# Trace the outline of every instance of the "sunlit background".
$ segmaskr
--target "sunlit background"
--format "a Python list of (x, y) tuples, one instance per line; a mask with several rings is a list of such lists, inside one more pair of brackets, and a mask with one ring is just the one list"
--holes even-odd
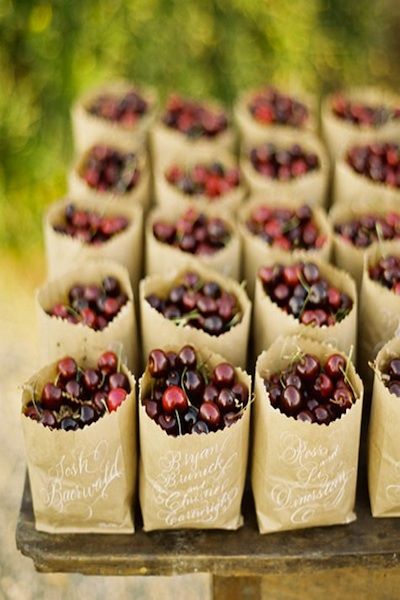
[(241, 89), (268, 81), (295, 80), (317, 93), (351, 83), (384, 83), (396, 88), (400, 82), (399, 49), (400, 2), (393, 0), (370, 0), (366, 2), (350, 2), (346, 0), (132, 0), (124, 2), (116, 0), (87, 0), (83, 2), (36, 2), (28, 0), (0, 0), (0, 248), (22, 251), (40, 243), (42, 208), (64, 193), (66, 168), (71, 158), (70, 104), (79, 93), (93, 84), (111, 77), (125, 76), (138, 82), (155, 85), (162, 97), (172, 89), (198, 96), (215, 96), (230, 105)]

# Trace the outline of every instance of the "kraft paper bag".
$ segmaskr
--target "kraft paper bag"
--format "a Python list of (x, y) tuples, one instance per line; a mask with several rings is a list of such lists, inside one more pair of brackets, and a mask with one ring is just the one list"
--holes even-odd
[[(183, 153), (195, 159), (197, 156), (216, 155), (220, 152), (234, 152), (236, 148), (236, 133), (232, 125), (228, 114), (228, 127), (213, 137), (207, 137), (193, 138), (189, 137), (177, 130), (169, 127), (164, 124), (160, 118), (154, 123), (150, 131), (150, 140), (152, 156), (155, 168), (158, 169), (165, 167), (169, 160), (170, 156), (179, 153)], [(220, 112), (224, 110), (222, 106), (216, 103), (206, 101), (207, 108), (216, 112)]]
[(360, 297), (359, 338), (359, 360), (358, 367), (366, 385), (372, 384), (372, 373), (368, 366), (368, 362), (373, 360), (385, 343), (400, 332), (400, 296), (369, 277), (368, 269), (379, 261), (382, 256), (393, 255), (400, 256), (400, 240), (393, 240), (374, 245), (365, 253), (363, 275)]
[[(123, 360), (133, 372), (137, 372), (139, 356), (138, 351), (138, 338), (134, 307), (134, 300), (127, 270), (115, 262), (104, 260), (92, 260), (76, 269), (69, 271), (60, 277), (46, 283), (36, 291), (36, 305), (40, 346), (39, 359), (41, 365), (69, 354), (73, 355), (77, 348), (90, 350), (99, 353), (106, 347), (113, 345), (117, 349), (121, 348)], [(66, 301), (69, 289), (77, 283), (91, 283), (100, 284), (103, 278), (110, 275), (116, 277), (120, 283), (121, 289), (128, 297), (128, 301), (123, 305), (118, 313), (103, 331), (96, 331), (80, 323), (73, 324), (62, 318), (51, 316), (47, 313), (56, 303)]]
[[(261, 281), (257, 276), (255, 287), (253, 326), (254, 343), (256, 354), (260, 354), (263, 350), (267, 350), (279, 335), (304, 335), (320, 342), (328, 343), (348, 354), (353, 346), (353, 357), (356, 357), (357, 331), (357, 317), (358, 307), (356, 287), (352, 278), (344, 271), (338, 269), (331, 265), (313, 257), (311, 261), (319, 266), (322, 276), (337, 287), (341, 291), (349, 295), (353, 302), (353, 306), (347, 315), (339, 322), (333, 325), (320, 327), (303, 324), (292, 315), (287, 313), (271, 300), (264, 290)], [(297, 257), (283, 256), (279, 259), (279, 263), (286, 265), (294, 264), (300, 260), (310, 260), (308, 256), (299, 254)], [(277, 261), (271, 260), (264, 264), (273, 264)]]
[(377, 200), (372, 202), (367, 206), (358, 202), (347, 204), (342, 203), (334, 205), (329, 213), (329, 219), (331, 223), (333, 231), (333, 241), (334, 261), (335, 265), (349, 273), (354, 279), (357, 285), (358, 292), (360, 291), (362, 279), (365, 249), (357, 247), (345, 239), (339, 234), (334, 231), (335, 225), (342, 224), (369, 214), (383, 216), (389, 212), (400, 212), (400, 206), (392, 202), (382, 202)]
[[(143, 356), (146, 357), (152, 349), (168, 344), (172, 339), (178, 344), (190, 343), (199, 348), (207, 347), (213, 352), (219, 353), (234, 364), (246, 368), (246, 361), (251, 315), (251, 304), (242, 286), (232, 279), (226, 278), (214, 271), (203, 267), (199, 265), (195, 267), (189, 262), (187, 265), (172, 273), (149, 276), (140, 282), (140, 301), (142, 342)], [(184, 275), (188, 271), (196, 271), (203, 281), (216, 281), (226, 291), (235, 295), (240, 308), (241, 320), (228, 331), (218, 336), (211, 335), (202, 330), (186, 325), (178, 325), (165, 317), (150, 305), (145, 299), (149, 295), (154, 293), (163, 297), (168, 295), (171, 288), (181, 283)]]
[[(142, 151), (137, 153), (138, 168), (140, 173), (139, 181), (133, 189), (124, 193), (120, 194), (109, 192), (102, 192), (90, 187), (81, 176), (81, 172), (88, 150), (79, 156), (73, 165), (68, 177), (68, 195), (74, 198), (78, 198), (84, 200), (88, 199), (95, 201), (99, 209), (107, 203), (106, 205), (115, 203), (119, 207), (140, 205), (145, 212), (150, 207), (150, 186), (151, 182), (150, 171), (146, 154)], [(102, 139), (97, 142), (102, 145), (111, 146), (107, 138)], [(126, 152), (124, 147), (113, 143), (113, 148)]]
[[(71, 112), (73, 134), (76, 152), (81, 154), (100, 141), (106, 139), (110, 145), (116, 145), (128, 151), (140, 149), (146, 143), (148, 131), (156, 116), (157, 102), (155, 91), (141, 86), (138, 90), (133, 83), (121, 80), (107, 83), (92, 89), (85, 93), (73, 104)], [(103, 95), (111, 95), (117, 97), (122, 97), (131, 90), (138, 91), (148, 104), (147, 112), (131, 127), (125, 127), (118, 123), (102, 118), (90, 113), (89, 109), (97, 98)]]
[(287, 416), (271, 406), (264, 384), (264, 378), (288, 366), (293, 357), (302, 352), (312, 354), (323, 360), (338, 349), (299, 336), (277, 339), (268, 351), (262, 353), (257, 360), (255, 379), (254, 435), (251, 477), (259, 529), (262, 534), (279, 531), (349, 523), (357, 519), (354, 511), (363, 395), (363, 386), (350, 360), (348, 366), (348, 376), (356, 395), (356, 400), (352, 407), (338, 419), (331, 422), (329, 426), (303, 422)]
[[(21, 413), (21, 418), (34, 511), (36, 529), (49, 533), (128, 533), (134, 532), (133, 505), (136, 483), (136, 404), (135, 381), (128, 369), (122, 364), (122, 370), (129, 379), (131, 391), (117, 410), (106, 414), (97, 421), (76, 431), (53, 430)], [(32, 394), (36, 393), (39, 399), (44, 384), (55, 379), (57, 362), (44, 367), (23, 386), (22, 408), (32, 400)], [(77, 344), (73, 356), (83, 368), (95, 366), (101, 353), (91, 348), (80, 349)]]
[[(347, 164), (346, 159), (347, 151), (353, 146), (348, 146), (335, 163), (335, 167), (333, 187), (333, 200), (334, 204), (344, 204), (348, 205), (356, 202), (364, 204), (366, 209), (378, 203), (390, 202), (400, 204), (400, 188), (393, 187), (381, 182), (376, 182), (364, 175), (358, 173)], [(391, 138), (384, 140), (388, 142), (396, 141), (396, 139)], [(366, 143), (372, 142), (376, 141), (375, 138), (370, 138)]]
[(374, 368), (375, 373), (374, 378), (371, 413), (369, 426), (368, 447), (368, 477), (369, 493), (372, 513), (374, 517), (400, 517), (400, 446), (398, 442), (398, 434), (400, 426), (400, 398), (390, 393), (384, 382), (385, 376), (382, 372), (391, 360), (400, 356), (400, 338), (394, 338), (383, 347), (376, 357)]
[[(80, 265), (85, 265), (89, 260), (98, 259), (107, 259), (112, 260), (124, 266), (128, 270), (133, 289), (137, 291), (142, 269), (142, 210), (140, 206), (120, 206), (113, 202), (109, 202), (101, 208), (95, 200), (77, 200), (69, 198), (64, 198), (51, 205), (44, 217), (44, 235), (48, 278), (53, 279)], [(78, 209), (94, 211), (105, 216), (120, 215), (128, 219), (129, 223), (126, 229), (100, 245), (85, 244), (77, 238), (55, 231), (53, 226), (63, 222), (65, 208), (72, 202)]]
[[(141, 401), (152, 383), (147, 368), (140, 381), (139, 421), (140, 435), (139, 496), (145, 531), (165, 529), (222, 529), (235, 530), (242, 526), (241, 503), (246, 473), (250, 416), (250, 401), (246, 406), (240, 419), (229, 427), (222, 430), (205, 434), (188, 434), (174, 437), (167, 434), (147, 415)], [(205, 348), (195, 350), (206, 363), (210, 370), (225, 359)], [(236, 369), (237, 379), (251, 389), (251, 377), (243, 371)], [(179, 351), (180, 345), (170, 345), (163, 350)]]
[(235, 167), (239, 168), (234, 157), (226, 152), (216, 152), (215, 156), (210, 155), (209, 151), (203, 154), (199, 153), (195, 158), (189, 153), (182, 151), (168, 157), (168, 162), (164, 167), (157, 170), (154, 177), (155, 198), (158, 205), (167, 209), (175, 208), (180, 210), (193, 204), (200, 210), (207, 210), (208, 207), (214, 207), (224, 213), (233, 214), (242, 204), (247, 194), (247, 187), (243, 177), (240, 173), (240, 178), (239, 185), (221, 196), (210, 198), (204, 195), (189, 195), (185, 194), (175, 186), (167, 181), (165, 174), (170, 167), (174, 165), (179, 165), (185, 169), (189, 169), (199, 163), (210, 164), (214, 161), (218, 161), (225, 167), (231, 168)]
[[(247, 283), (249, 294), (254, 296), (254, 289), (255, 281), (259, 268), (269, 260), (278, 261), (281, 256), (288, 253), (282, 249), (278, 248), (269, 245), (259, 237), (251, 233), (246, 226), (246, 222), (256, 207), (265, 205), (278, 208), (289, 208), (293, 209), (305, 204), (294, 199), (283, 199), (265, 200), (259, 195), (249, 200), (238, 213), (238, 228), (242, 242), (243, 252), (243, 276)], [(332, 251), (332, 230), (324, 210), (320, 207), (312, 206), (313, 219), (318, 228), (319, 232), (326, 236), (326, 241), (322, 247), (307, 251), (301, 250), (295, 250), (291, 251), (292, 256), (297, 256), (299, 251), (303, 257), (305, 252), (309, 258), (318, 257), (329, 262)]]
[[(321, 122), (322, 134), (328, 148), (330, 155), (334, 158), (339, 157), (342, 153), (344, 147), (367, 143), (372, 139), (378, 140), (393, 139), (400, 136), (400, 119), (392, 119), (378, 127), (372, 127), (356, 125), (337, 117), (332, 111), (332, 101), (335, 94), (327, 96), (323, 101), (321, 108)], [(370, 87), (365, 88), (352, 88), (344, 92), (345, 98), (356, 102), (360, 102), (370, 106), (385, 106), (393, 108), (397, 108), (400, 103), (400, 98), (387, 90)]]
[[(146, 275), (160, 274), (167, 273), (183, 266), (190, 262), (194, 265), (203, 265), (216, 271), (227, 277), (239, 280), (241, 275), (241, 241), (234, 220), (225, 213), (221, 214), (219, 210), (211, 207), (200, 212), (210, 216), (221, 217), (229, 227), (231, 234), (230, 239), (224, 248), (219, 249), (212, 255), (200, 256), (185, 252), (178, 248), (158, 241), (153, 234), (153, 224), (160, 220), (173, 223), (186, 212), (185, 208), (179, 209), (173, 207), (169, 208), (157, 208), (152, 210), (147, 219), (145, 231), (145, 271)], [(196, 210), (196, 204), (188, 207)]]
[(251, 162), (249, 156), (251, 149), (260, 144), (247, 142), (244, 146), (240, 163), (242, 171), (251, 193), (262, 194), (265, 200), (283, 198), (296, 199), (300, 204), (305, 202), (311, 205), (325, 206), (329, 176), (329, 163), (325, 149), (316, 136), (304, 133), (301, 137), (292, 131), (285, 130), (278, 134), (273, 132), (267, 133), (262, 143), (266, 142), (275, 144), (279, 148), (285, 149), (294, 144), (300, 144), (306, 151), (316, 153), (320, 163), (318, 168), (303, 175), (288, 181), (280, 181), (263, 175), (255, 170)]
[(289, 130), (294, 131), (300, 140), (303, 133), (317, 132), (318, 124), (317, 110), (315, 98), (302, 90), (295, 88), (289, 90), (285, 90), (278, 87), (278, 90), (292, 97), (306, 106), (309, 112), (303, 127), (295, 127), (288, 124), (279, 124), (277, 123), (265, 124), (258, 122), (253, 116), (249, 109), (249, 104), (258, 92), (262, 92), (262, 88), (245, 93), (240, 96), (234, 108), (234, 115), (235, 121), (239, 130), (241, 139), (245, 142), (250, 141), (255, 144), (263, 143), (272, 134), (275, 138)]

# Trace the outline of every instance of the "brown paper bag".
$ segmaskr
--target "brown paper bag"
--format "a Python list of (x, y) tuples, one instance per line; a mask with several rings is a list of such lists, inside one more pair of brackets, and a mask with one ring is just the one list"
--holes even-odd
[(169, 167), (175, 164), (180, 165), (186, 169), (191, 167), (200, 162), (210, 164), (214, 159), (221, 163), (225, 166), (231, 168), (236, 166), (236, 162), (233, 156), (224, 152), (218, 151), (215, 156), (211, 156), (209, 151), (203, 155), (199, 152), (195, 158), (184, 150), (172, 156), (169, 155), (167, 164), (156, 172), (154, 178), (155, 194), (155, 198), (158, 205), (164, 208), (175, 208), (181, 210), (194, 204), (200, 211), (205, 210), (209, 207), (232, 214), (239, 208), (247, 194), (247, 188), (242, 176), (238, 186), (220, 197), (211, 198), (201, 195), (190, 196), (185, 194), (176, 187), (167, 181), (165, 174)]
[[(250, 402), (246, 407), (241, 418), (229, 427), (219, 431), (206, 434), (187, 434), (175, 437), (167, 435), (146, 413), (141, 401), (150, 385), (151, 378), (146, 370), (140, 381), (139, 423), (140, 435), (139, 494), (145, 531), (160, 529), (238, 529), (243, 523), (240, 509), (245, 480), (247, 460), (250, 413)], [(225, 359), (203, 348), (197, 351), (211, 369)], [(242, 371), (236, 368), (237, 378), (251, 390), (251, 377)], [(182, 346), (170, 344), (163, 349), (177, 351)]]
[[(97, 259), (111, 259), (127, 268), (133, 288), (136, 292), (142, 269), (142, 210), (140, 206), (118, 206), (118, 203), (109, 202), (101, 208), (95, 200), (76, 200), (69, 198), (64, 198), (51, 205), (44, 217), (44, 233), (48, 278), (56, 278), (68, 271), (86, 263), (90, 260)], [(125, 230), (99, 245), (85, 244), (78, 239), (54, 230), (53, 226), (62, 221), (65, 208), (72, 201), (79, 209), (88, 210), (93, 210), (106, 215), (121, 215), (129, 219), (129, 225)]]
[[(236, 133), (231, 124), (229, 123), (226, 129), (214, 137), (209, 138), (203, 137), (195, 139), (189, 137), (175, 129), (166, 126), (159, 117), (152, 127), (150, 133), (150, 140), (152, 157), (155, 168), (160, 169), (164, 168), (169, 162), (171, 154), (182, 153), (192, 157), (195, 160), (197, 156), (214, 155), (218, 155), (218, 152), (234, 152), (236, 144)], [(206, 102), (208, 108), (217, 112), (224, 110), (219, 104), (212, 102)]]
[[(334, 158), (339, 157), (342, 153), (344, 147), (367, 143), (371, 139), (379, 140), (394, 139), (400, 137), (400, 120), (391, 120), (379, 127), (370, 127), (355, 125), (337, 117), (332, 111), (331, 107), (334, 94), (328, 96), (323, 100), (321, 110), (321, 120), (322, 134), (328, 148), (330, 155)], [(387, 90), (369, 87), (371, 88), (353, 88), (346, 91), (345, 94), (346, 98), (358, 102), (364, 102), (369, 105), (374, 106), (384, 105), (395, 108), (399, 106), (400, 100), (398, 97)]]
[[(140, 301), (142, 342), (143, 356), (146, 357), (152, 349), (167, 345), (172, 340), (178, 344), (190, 343), (199, 348), (207, 347), (213, 352), (220, 354), (236, 365), (246, 368), (246, 362), (251, 313), (251, 304), (242, 286), (232, 279), (225, 278), (216, 272), (198, 265), (194, 266), (190, 263), (171, 274), (149, 276), (140, 282)], [(235, 295), (241, 310), (241, 320), (228, 331), (218, 336), (211, 335), (202, 330), (186, 325), (178, 325), (165, 317), (150, 305), (145, 299), (150, 294), (154, 293), (162, 295), (167, 295), (171, 288), (181, 282), (183, 275), (189, 270), (193, 270), (199, 274), (204, 281), (211, 280), (215, 281), (221, 285), (223, 289)]]
[[(90, 187), (80, 175), (80, 173), (87, 153), (79, 156), (73, 165), (68, 177), (68, 196), (84, 200), (88, 199), (95, 201), (99, 209), (106, 204), (114, 203), (118, 206), (129, 206), (140, 205), (145, 211), (149, 208), (150, 202), (150, 172), (146, 154), (143, 152), (138, 154), (138, 166), (140, 173), (138, 184), (132, 190), (122, 194), (116, 194), (108, 192), (100, 192)], [(110, 145), (107, 138), (98, 141), (99, 144)], [(126, 151), (122, 146), (115, 144), (112, 146), (122, 151)]]
[(334, 232), (335, 225), (342, 224), (367, 214), (384, 215), (391, 211), (395, 212), (399, 212), (400, 206), (392, 202), (383, 202), (375, 200), (367, 206), (362, 202), (357, 202), (349, 204), (342, 203), (334, 205), (329, 213), (329, 219), (331, 223), (333, 231), (333, 239), (334, 261), (338, 267), (348, 272), (354, 279), (357, 285), (358, 292), (361, 287), (365, 249), (357, 247), (343, 238), (342, 236)]
[(263, 380), (267, 376), (288, 366), (293, 355), (301, 351), (313, 354), (324, 360), (337, 350), (328, 345), (297, 336), (277, 339), (268, 351), (262, 353), (257, 360), (255, 379), (255, 425), (252, 468), (252, 485), (255, 501), (258, 524), (261, 533), (329, 525), (353, 522), (356, 518), (354, 511), (363, 393), (363, 386), (350, 361), (348, 368), (348, 376), (356, 394), (356, 403), (339, 419), (331, 422), (328, 426), (299, 421), (285, 415), (271, 406)]
[(382, 371), (392, 359), (400, 356), (400, 338), (394, 338), (387, 343), (378, 354), (375, 361), (375, 371), (368, 441), (368, 479), (370, 500), (373, 517), (400, 517), (400, 446), (398, 442), (398, 435), (400, 424), (400, 399), (389, 392), (382, 379)]
[[(288, 254), (284, 250), (270, 246), (260, 238), (249, 231), (245, 224), (253, 210), (258, 206), (266, 205), (276, 207), (295, 208), (302, 204), (292, 198), (283, 200), (277, 199), (266, 201), (261, 195), (251, 197), (238, 213), (238, 228), (242, 242), (243, 252), (243, 276), (247, 283), (247, 288), (250, 296), (254, 296), (254, 289), (255, 281), (258, 270), (263, 264), (272, 259), (278, 261), (280, 256)], [(295, 250), (290, 253), (295, 257), (300, 252), (302, 257), (306, 251), (307, 256), (311, 258), (315, 256), (327, 261), (330, 259), (332, 250), (332, 230), (324, 210), (319, 207), (315, 206), (312, 209), (315, 222), (320, 232), (326, 236), (326, 242), (321, 248), (308, 251)]]
[(360, 311), (358, 336), (359, 352), (358, 368), (367, 387), (372, 381), (372, 373), (368, 366), (368, 362), (373, 360), (385, 343), (400, 332), (400, 296), (370, 278), (368, 272), (369, 267), (377, 263), (382, 256), (393, 254), (400, 257), (400, 241), (393, 240), (374, 245), (365, 253), (363, 275), (360, 298)]
[[(133, 372), (137, 372), (138, 364), (138, 346), (137, 331), (132, 292), (128, 274), (125, 268), (115, 262), (104, 260), (93, 260), (72, 271), (68, 271), (64, 275), (45, 284), (37, 290), (36, 301), (40, 347), (40, 365), (46, 364), (67, 354), (74, 354), (77, 348), (99, 353), (104, 348), (113, 345), (116, 351), (120, 348), (123, 360)], [(100, 284), (103, 278), (109, 275), (116, 277), (120, 283), (122, 291), (129, 297), (127, 302), (103, 331), (96, 331), (82, 324), (71, 324), (66, 320), (46, 314), (55, 304), (66, 299), (69, 289), (78, 282)]]
[[(94, 423), (76, 431), (53, 430), (22, 414), (21, 418), (26, 450), (28, 470), (32, 495), (36, 530), (51, 533), (131, 533), (135, 530), (132, 513), (136, 482), (136, 403), (135, 380), (124, 364), (121, 368), (130, 381), (131, 392), (117, 410), (106, 414)], [(56, 362), (44, 367), (25, 384), (22, 399), (23, 408), (32, 398), (33, 389), (40, 395), (45, 383), (53, 379), (56, 373)], [(71, 353), (82, 366), (95, 366), (99, 357), (99, 352), (89, 347)]]
[[(336, 160), (335, 167), (333, 189), (333, 198), (334, 204), (344, 204), (348, 205), (356, 202), (362, 204), (367, 208), (373, 206), (377, 203), (391, 202), (400, 205), (400, 188), (396, 188), (380, 182), (376, 182), (364, 175), (359, 174), (350, 167), (345, 160), (346, 154), (351, 146), (345, 148), (344, 153)], [(392, 138), (384, 141), (397, 141)], [(369, 142), (376, 141), (370, 138)]]
[(125, 81), (117, 81), (107, 83), (90, 90), (84, 94), (73, 104), (71, 112), (73, 135), (77, 153), (81, 154), (100, 141), (106, 139), (110, 145), (116, 145), (129, 151), (140, 149), (145, 143), (149, 129), (156, 116), (157, 103), (155, 91), (141, 87), (139, 91), (148, 103), (148, 111), (137, 122), (134, 127), (128, 128), (116, 123), (89, 113), (88, 109), (97, 98), (104, 94), (111, 94), (117, 97), (124, 95), (135, 87), (132, 83)]
[[(216, 208), (210, 208), (200, 211), (208, 216), (220, 216), (229, 226), (231, 233), (231, 238), (225, 247), (208, 256), (197, 256), (161, 242), (157, 240), (153, 234), (153, 223), (159, 220), (164, 220), (168, 222), (175, 222), (188, 208), (172, 208), (157, 208), (151, 211), (147, 219), (145, 231), (146, 256), (145, 265), (145, 273), (149, 275), (166, 273), (186, 265), (190, 262), (194, 265), (201, 264), (218, 272), (227, 277), (239, 280), (241, 273), (241, 247), (240, 238), (234, 221), (227, 215), (222, 213)], [(196, 209), (196, 204), (188, 207)]]
[(264, 176), (255, 170), (249, 158), (249, 154), (252, 148), (259, 145), (249, 142), (244, 145), (240, 164), (251, 193), (261, 193), (265, 200), (281, 198), (295, 198), (300, 203), (306, 202), (311, 205), (325, 205), (329, 175), (329, 162), (325, 151), (320, 141), (314, 135), (304, 133), (300, 139), (297, 133), (285, 130), (277, 134), (272, 131), (265, 136), (264, 142), (274, 143), (279, 147), (285, 148), (298, 143), (307, 151), (317, 153), (320, 163), (319, 168), (304, 175), (288, 181), (282, 181)]
[(259, 122), (254, 118), (249, 109), (249, 104), (255, 95), (259, 90), (252, 90), (241, 95), (236, 103), (234, 110), (234, 118), (240, 133), (241, 140), (245, 142), (250, 141), (255, 144), (262, 144), (271, 134), (277, 139), (281, 133), (285, 134), (288, 130), (294, 131), (300, 140), (303, 133), (317, 132), (318, 123), (315, 98), (301, 90), (294, 89), (288, 90), (282, 90), (283, 93), (293, 96), (298, 101), (306, 105), (309, 111), (308, 117), (303, 127), (295, 127), (285, 124), (263, 124)]
[[(356, 357), (357, 327), (357, 295), (355, 283), (347, 273), (336, 268), (331, 265), (313, 257), (312, 261), (318, 265), (323, 276), (342, 291), (349, 295), (353, 301), (353, 307), (344, 319), (334, 325), (318, 327), (310, 325), (304, 325), (292, 315), (287, 313), (274, 303), (264, 291), (261, 281), (257, 276), (255, 287), (253, 330), (254, 342), (256, 355), (269, 348), (276, 338), (280, 335), (304, 335), (320, 342), (328, 343), (348, 354), (351, 348), (354, 348), (353, 357)], [(279, 258), (280, 264), (289, 265), (301, 260), (309, 260), (308, 256), (299, 254), (295, 257), (289, 255)], [(274, 264), (275, 260), (268, 260), (265, 265)]]

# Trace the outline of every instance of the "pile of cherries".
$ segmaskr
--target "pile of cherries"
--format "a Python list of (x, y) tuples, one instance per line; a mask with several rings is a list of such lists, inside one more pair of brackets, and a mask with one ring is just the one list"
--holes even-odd
[(267, 86), (253, 96), (248, 106), (250, 112), (257, 121), (263, 124), (280, 124), (300, 128), (304, 126), (309, 116), (309, 111), (305, 105), (291, 96), (282, 93), (276, 88), (272, 86)]
[(394, 212), (388, 212), (387, 214), (379, 215), (369, 213), (340, 224), (335, 224), (334, 231), (355, 246), (360, 248), (364, 248), (369, 246), (380, 239), (389, 240), (400, 237), (400, 213)]
[(113, 94), (103, 94), (97, 97), (88, 108), (89, 113), (96, 116), (113, 122), (127, 128), (133, 127), (137, 122), (148, 110), (148, 104), (144, 99), (137, 91), (132, 89), (127, 92), (122, 96), (117, 96)]
[(212, 255), (227, 245), (230, 240), (231, 236), (230, 228), (225, 221), (218, 217), (210, 217), (190, 207), (174, 224), (164, 220), (155, 221), (153, 225), (153, 234), (158, 241), (175, 247), (185, 252), (197, 255)]
[(164, 124), (168, 127), (176, 130), (184, 134), (190, 138), (201, 138), (199, 137), (213, 138), (228, 128), (228, 120), (223, 111), (215, 112), (207, 108), (200, 102), (185, 99), (177, 95), (171, 95), (167, 102), (166, 110), (162, 119)]
[(270, 298), (275, 303), (288, 314), (292, 315), (302, 323), (306, 325), (321, 326), (331, 326), (344, 319), (352, 308), (353, 302), (351, 298), (328, 281), (321, 275), (319, 267), (311, 262), (299, 262), (285, 266), (279, 264), (261, 267), (258, 273), (265, 292)]
[(366, 145), (355, 146), (349, 149), (346, 156), (346, 160), (350, 167), (359, 174), (367, 177), (375, 182), (383, 183), (391, 187), (400, 188), (400, 145), (390, 142), (374, 142)]
[(238, 168), (227, 168), (219, 161), (207, 164), (201, 163), (196, 164), (191, 168), (184, 168), (178, 165), (172, 165), (165, 173), (166, 180), (186, 195), (192, 196), (201, 195), (210, 198), (217, 198), (230, 192), (240, 184), (240, 176)]
[(278, 148), (274, 143), (266, 143), (256, 148), (253, 148), (250, 152), (250, 160), (255, 170), (264, 176), (282, 181), (287, 181), (304, 175), (319, 168), (319, 160), (317, 155), (312, 152), (308, 152), (298, 144), (294, 144), (287, 148)]
[(313, 214), (312, 210), (308, 205), (304, 205), (296, 209), (273, 207), (266, 205), (259, 205), (253, 209), (248, 220), (246, 222), (246, 226), (251, 233), (259, 237), (268, 244), (288, 251), (296, 249), (303, 249), (308, 250), (321, 248), (326, 241), (326, 236), (320, 232), (313, 218)]
[(83, 162), (80, 168), (80, 175), (84, 180), (88, 186), (100, 192), (106, 192), (118, 194), (123, 194), (133, 189), (139, 182), (140, 174), (137, 163), (137, 156), (133, 153), (125, 153), (114, 148), (102, 145), (95, 145), (90, 149)]
[(372, 280), (379, 283), (390, 290), (393, 290), (396, 294), (400, 295), (400, 257), (392, 255), (383, 257), (374, 265), (369, 268), (369, 275)]
[(65, 208), (62, 217), (62, 221), (53, 225), (54, 231), (76, 238), (83, 243), (96, 245), (101, 244), (107, 241), (115, 235), (120, 233), (126, 229), (129, 224), (129, 220), (125, 217), (121, 215), (110, 215), (106, 216), (95, 211), (80, 209), (76, 207), (73, 203), (69, 203)]
[(128, 297), (121, 289), (120, 284), (116, 278), (112, 276), (107, 276), (102, 281), (100, 285), (93, 283), (86, 284), (80, 283), (76, 283), (69, 289), (67, 301), (55, 304), (48, 312), (49, 315), (64, 319), (73, 324), (80, 323), (89, 327), (92, 329), (101, 331), (113, 320), (120, 310), (128, 301)]
[(152, 294), (146, 297), (146, 301), (166, 318), (172, 320), (177, 324), (186, 325), (200, 329), (211, 335), (217, 336), (228, 331), (241, 320), (241, 310), (235, 295), (226, 291), (215, 281), (203, 281), (196, 272), (191, 271), (184, 274), (180, 283), (171, 288), (167, 296), (163, 297), (156, 294)]
[(147, 415), (152, 419), (169, 435), (175, 436), (193, 433), (206, 433), (223, 429), (230, 426), (240, 418), (249, 400), (249, 391), (245, 384), (238, 381), (234, 367), (228, 362), (219, 363), (211, 372), (192, 346), (186, 345), (177, 352), (155, 349), (150, 352), (147, 364), (147, 370), (153, 380), (142, 400)]
[(386, 368), (382, 373), (383, 377), (382, 378), (386, 386), (390, 392), (400, 398), (400, 358), (393, 358), (388, 364)]
[(264, 379), (264, 383), (272, 406), (287, 416), (305, 422), (329, 425), (329, 423), (337, 419), (350, 408), (356, 400), (350, 383), (346, 375), (346, 360), (341, 354), (331, 354), (322, 365), (318, 358), (310, 354), (305, 354), (293, 362), (284, 370)]
[(344, 94), (338, 93), (332, 100), (332, 110), (336, 117), (353, 124), (364, 126), (377, 128), (385, 124), (390, 120), (400, 118), (400, 107), (393, 109), (383, 105), (378, 105), (374, 106), (351, 100), (345, 98)]
[(45, 426), (53, 429), (72, 430), (80, 429), (95, 422), (106, 413), (117, 410), (131, 390), (128, 378), (119, 368), (117, 355), (111, 351), (105, 351), (98, 360), (96, 368), (88, 368), (82, 369), (72, 357), (65, 357), (58, 362), (56, 375), (53, 381), (47, 382), (44, 386), (39, 399), (33, 398), (23, 409), (24, 415), (37, 421)]

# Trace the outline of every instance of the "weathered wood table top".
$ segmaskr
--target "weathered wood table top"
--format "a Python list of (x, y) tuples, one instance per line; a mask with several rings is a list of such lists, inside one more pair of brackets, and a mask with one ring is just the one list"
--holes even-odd
[(26, 481), (16, 534), (17, 548), (25, 555), (32, 558), (37, 570), (47, 572), (77, 572), (85, 574), (118, 575), (168, 575), (201, 572), (208, 572), (218, 577), (259, 577), (273, 572), (304, 571), (311, 569), (326, 569), (348, 566), (362, 566), (366, 568), (400, 567), (400, 519), (375, 519), (371, 516), (366, 486), (365, 468), (360, 471), (356, 510), (358, 518), (353, 524), (300, 530), (264, 535), (258, 533), (253, 503), (250, 492), (245, 493), (244, 508), (245, 525), (237, 531), (198, 530), (165, 531), (145, 533), (138, 524), (136, 533), (131, 535), (71, 534), (58, 535), (42, 533), (35, 530), (31, 496), (28, 479)]

